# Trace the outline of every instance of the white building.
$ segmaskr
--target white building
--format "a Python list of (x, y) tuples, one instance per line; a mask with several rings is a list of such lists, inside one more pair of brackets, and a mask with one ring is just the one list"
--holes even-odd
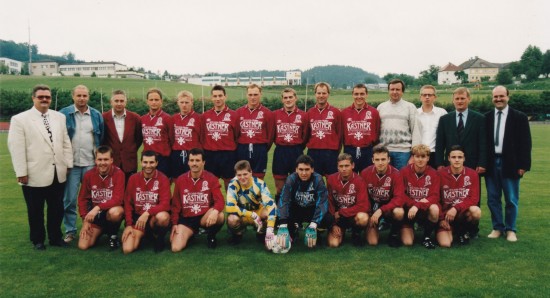
[(73, 76), (78, 73), (80, 76), (89, 77), (94, 74), (98, 77), (116, 77), (116, 73), (119, 72), (127, 71), (127, 67), (124, 65), (117, 62), (89, 62), (91, 63), (86, 63), (64, 64), (59, 66), (59, 71), (65, 76)]
[(23, 66), (23, 62), (22, 62), (8, 58), (2, 57), (0, 57), (0, 64), (6, 65), (9, 69), (9, 73), (12, 74), (20, 74)]
[(276, 86), (301, 85), (301, 71), (287, 71), (285, 77), (276, 76), (254, 77), (230, 77), (214, 76), (192, 77), (188, 78), (187, 81), (190, 84), (209, 86), (219, 85), (226, 86), (247, 86), (251, 84), (256, 84), (262, 86)]
[(60, 75), (59, 72), (59, 65), (57, 62), (48, 60), (49, 61), (42, 61), (32, 62), (31, 65), (31, 75), (34, 76), (55, 76)]
[(459, 79), (456, 77), (455, 72), (461, 70), (461, 68), (449, 62), (449, 63), (440, 69), (438, 73), (438, 84), (441, 85), (449, 85), (461, 83)]

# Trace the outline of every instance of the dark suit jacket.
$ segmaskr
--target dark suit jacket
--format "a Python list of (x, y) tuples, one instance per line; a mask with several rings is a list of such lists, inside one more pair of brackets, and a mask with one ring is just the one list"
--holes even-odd
[[(502, 157), (502, 177), (516, 179), (520, 178), (518, 171), (519, 169), (530, 170), (531, 164), (531, 155), (532, 143), (529, 124), (526, 114), (509, 107), (508, 114), (505, 125), (504, 130)], [(495, 153), (494, 148), (495, 128), (495, 109), (485, 114), (486, 119), (488, 152), (488, 164), (487, 173), (493, 172)]]
[(114, 164), (120, 168), (126, 173), (138, 170), (137, 169), (137, 152), (142, 143), (141, 121), (139, 115), (133, 112), (127, 110), (126, 113), (124, 133), (122, 143), (119, 139), (112, 114), (112, 110), (103, 113), (103, 115), (105, 126), (105, 134), (103, 144), (111, 147), (113, 151)]
[(436, 166), (446, 166), (449, 164), (447, 158), (450, 148), (454, 145), (461, 145), (465, 151), (465, 166), (476, 170), (477, 166), (487, 168), (487, 162), (486, 127), (484, 116), (481, 114), (468, 108), (468, 114), (462, 138), (459, 140), (456, 121), (456, 111), (451, 112), (446, 115), (442, 116), (439, 120), (436, 137)]

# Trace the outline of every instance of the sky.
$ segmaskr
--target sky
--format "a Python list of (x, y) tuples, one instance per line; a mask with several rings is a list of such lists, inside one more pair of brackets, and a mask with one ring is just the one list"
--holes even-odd
[(528, 45), (538, 46), (543, 52), (550, 49), (550, 0), (468, 0), (454, 1), (440, 0), (392, 1), (354, 0), (279, 0), (275, 1), (253, 0), (160, 0), (156, 1), (134, 0), (16, 0), (0, 0), (0, 39), (24, 42), (31, 40), (42, 54), (61, 55), (70, 51), (81, 61), (116, 61), (129, 67), (143, 67), (154, 72), (168, 72), (174, 74), (203, 74), (209, 72), (227, 73), (251, 70), (306, 70), (316, 66), (331, 65), (346, 65), (358, 67), (381, 76), (390, 73), (403, 73), (416, 76), (431, 65), (443, 66), (449, 62), (457, 65), (476, 55), (490, 62), (501, 63), (519, 60)]

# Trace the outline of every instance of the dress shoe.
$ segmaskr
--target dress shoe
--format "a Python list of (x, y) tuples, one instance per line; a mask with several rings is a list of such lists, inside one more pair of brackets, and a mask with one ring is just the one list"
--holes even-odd
[(515, 232), (511, 231), (507, 231), (506, 235), (506, 240), (510, 242), (516, 242), (518, 240)]
[(34, 244), (34, 249), (37, 250), (46, 250), (46, 248), (44, 244), (42, 243), (38, 243)]
[(497, 230), (492, 230), (492, 231), (487, 237), (492, 239), (499, 238), (501, 235), (501, 231)]

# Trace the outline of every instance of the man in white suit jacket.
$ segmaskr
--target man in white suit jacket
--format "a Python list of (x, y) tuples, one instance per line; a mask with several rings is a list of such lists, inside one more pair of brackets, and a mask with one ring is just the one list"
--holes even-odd
[(73, 156), (71, 144), (67, 131), (65, 116), (58, 112), (49, 109), (51, 102), (51, 92), (49, 87), (44, 85), (38, 85), (33, 88), (32, 99), (34, 104), (32, 108), (12, 117), (8, 137), (8, 145), (18, 183), (22, 186), (23, 194), (27, 205), (28, 217), (30, 228), (30, 239), (36, 250), (44, 250), (45, 233), (44, 222), (44, 203), (47, 202), (47, 227), (49, 242), (51, 246), (66, 246), (62, 239), (61, 226), (63, 215), (63, 200), (64, 188), (68, 169), (73, 168)]

